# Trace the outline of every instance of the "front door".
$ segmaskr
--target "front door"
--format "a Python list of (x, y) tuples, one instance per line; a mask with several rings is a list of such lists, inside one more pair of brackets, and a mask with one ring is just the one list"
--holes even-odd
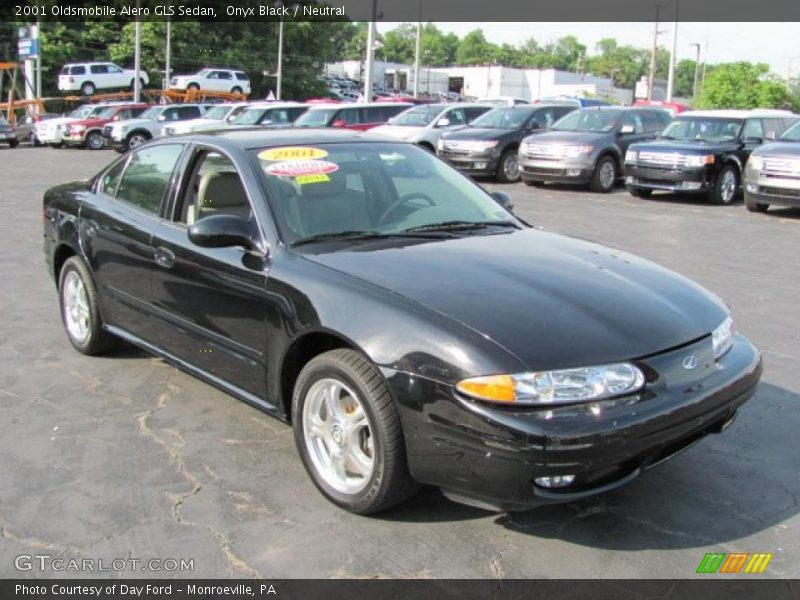
[(239, 216), (249, 224), (254, 239), (261, 240), (261, 231), (251, 204), (260, 194), (259, 190), (247, 190), (232, 158), (214, 149), (197, 147), (182, 182), (182, 192), (176, 204), (172, 218), (157, 229), (152, 240), (159, 267), (153, 277), (153, 304), (163, 323), (160, 346), (178, 358), (243, 391), (255, 402), (266, 397), (266, 347), (267, 315), (266, 286), (269, 265), (266, 257), (240, 247), (202, 248), (194, 245), (188, 238), (188, 226), (209, 215), (228, 214)]

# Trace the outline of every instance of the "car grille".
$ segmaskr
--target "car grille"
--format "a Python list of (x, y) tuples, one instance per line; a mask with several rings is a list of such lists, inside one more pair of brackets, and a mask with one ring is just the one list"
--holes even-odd
[(527, 151), (525, 157), (543, 160), (560, 160), (564, 158), (566, 149), (564, 146), (556, 145), (534, 144), (528, 144)]
[(673, 152), (658, 152), (640, 151), (638, 157), (638, 165), (673, 169), (684, 168), (688, 156)]
[(791, 158), (769, 157), (764, 157), (764, 166), (761, 173), (768, 176), (800, 178), (800, 159)]

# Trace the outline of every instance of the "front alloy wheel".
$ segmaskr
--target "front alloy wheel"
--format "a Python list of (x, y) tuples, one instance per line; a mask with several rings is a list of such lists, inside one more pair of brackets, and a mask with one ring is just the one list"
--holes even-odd
[(350, 349), (338, 349), (316, 356), (303, 368), (295, 385), (292, 410), (295, 442), (306, 469), (317, 487), (330, 501), (347, 510), (360, 514), (375, 513), (400, 503), (414, 492), (415, 486), (407, 467), (403, 434), (395, 406), (382, 375), (362, 354)]
[(604, 193), (608, 193), (612, 191), (617, 176), (615, 160), (612, 156), (607, 155), (600, 158), (597, 164), (590, 180), (589, 186), (592, 191)]
[(148, 141), (148, 137), (141, 133), (133, 133), (128, 139), (128, 149), (132, 150), (140, 146)]
[(502, 156), (499, 163), (497, 174), (497, 179), (503, 183), (511, 183), (517, 181), (520, 177), (520, 172), (518, 154), (516, 150), (507, 150)]
[(738, 173), (735, 167), (731, 165), (726, 165), (720, 172), (717, 178), (711, 197), (712, 202), (716, 204), (725, 205), (731, 204), (734, 200), (738, 189)]

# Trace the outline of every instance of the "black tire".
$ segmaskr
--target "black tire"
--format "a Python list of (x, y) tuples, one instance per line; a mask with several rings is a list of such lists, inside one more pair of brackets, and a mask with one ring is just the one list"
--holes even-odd
[(762, 213), (767, 211), (769, 207), (769, 204), (756, 202), (747, 192), (745, 192), (744, 199), (745, 206), (747, 210), (751, 212)]
[(80, 92), (84, 96), (92, 96), (96, 90), (96, 86), (91, 82), (84, 82), (81, 86)]
[(188, 84), (186, 89), (189, 90), (199, 90), (200, 88), (200, 86), (196, 83), (192, 83)]
[(31, 133), (29, 137), (29, 142), (31, 146), (37, 147), (41, 145), (41, 143), (36, 136), (35, 133)]
[(231, 91), (233, 93), (243, 94), (243, 91), (241, 87), (239, 86), (234, 86)]
[[(146, 87), (145, 80), (142, 78), (140, 78), (140, 90), (144, 90)], [(132, 92), (135, 88), (135, 79), (132, 79), (129, 87)]]
[(652, 194), (652, 190), (648, 189), (632, 187), (628, 187), (628, 192), (633, 196), (639, 198), (649, 198)]
[(99, 150), (104, 148), (104, 142), (101, 132), (97, 131), (92, 131), (87, 134), (85, 141), (85, 147), (90, 150)]
[[(73, 347), (80, 352), (87, 355), (95, 355), (109, 351), (118, 345), (119, 339), (103, 329), (103, 324), (100, 314), (100, 308), (96, 288), (89, 270), (83, 260), (77, 256), (71, 256), (64, 264), (59, 275), (59, 284), (58, 288), (60, 311), (66, 334)], [(67, 307), (65, 283), (72, 273), (76, 274), (82, 283), (84, 288), (88, 309), (88, 336), (82, 340), (78, 339), (71, 333), (67, 324)]]
[[(292, 407), (292, 417), (296, 445), (304, 465), (313, 482), (323, 495), (340, 507), (357, 514), (372, 514), (389, 508), (402, 502), (416, 492), (417, 487), (408, 470), (404, 439), (400, 421), (386, 382), (378, 370), (359, 352), (348, 349), (338, 349), (321, 354), (310, 361), (302, 370), (295, 384)], [(367, 418), (373, 443), (374, 459), (374, 468), (365, 488), (359, 492), (346, 494), (334, 489), (317, 470), (307, 448), (305, 437), (303, 412), (309, 390), (317, 381), (329, 378), (336, 379), (349, 387), (358, 395)]]
[[(605, 155), (600, 157), (596, 164), (589, 183), (589, 189), (594, 192), (603, 193), (608, 193), (613, 190), (617, 176), (617, 167), (616, 162), (612, 156)], [(606, 176), (607, 171), (609, 168), (613, 169), (613, 176), (609, 181)]]
[(150, 135), (142, 131), (134, 131), (127, 136), (126, 142), (126, 146), (128, 150), (132, 150), (137, 147), (145, 143), (151, 139)]
[[(730, 205), (735, 201), (740, 181), (738, 169), (733, 164), (729, 164), (722, 167), (717, 175), (713, 189), (710, 194), (710, 199), (713, 204), (720, 205)], [(727, 183), (729, 174), (734, 178), (734, 188), (731, 194)]]
[[(498, 163), (495, 176), (498, 181), (502, 183), (512, 183), (520, 180), (518, 154), (517, 149), (510, 149), (505, 151), (504, 151)], [(508, 163), (513, 161), (516, 161), (516, 175), (511, 174), (513, 170)]]
[(19, 140), (14, 139), (9, 141), (9, 147), (12, 148), (16, 148), (19, 144)]
[(545, 183), (544, 181), (538, 180), (527, 179), (523, 179), (524, 184), (528, 186), (535, 187), (544, 187)]

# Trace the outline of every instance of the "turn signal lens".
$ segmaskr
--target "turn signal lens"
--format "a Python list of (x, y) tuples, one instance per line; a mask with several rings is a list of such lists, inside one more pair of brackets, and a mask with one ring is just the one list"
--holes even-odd
[(484, 376), (463, 380), (455, 386), (460, 393), (482, 401), (528, 405), (549, 406), (581, 402), (588, 402), (630, 394), (641, 389), (645, 383), (644, 375), (638, 367), (629, 363), (613, 364), (579, 368), (503, 375)]
[(477, 377), (461, 381), (456, 385), (456, 389), (462, 393), (479, 399), (498, 402), (514, 403), (516, 394), (514, 378), (509, 375), (496, 375), (494, 376)]

